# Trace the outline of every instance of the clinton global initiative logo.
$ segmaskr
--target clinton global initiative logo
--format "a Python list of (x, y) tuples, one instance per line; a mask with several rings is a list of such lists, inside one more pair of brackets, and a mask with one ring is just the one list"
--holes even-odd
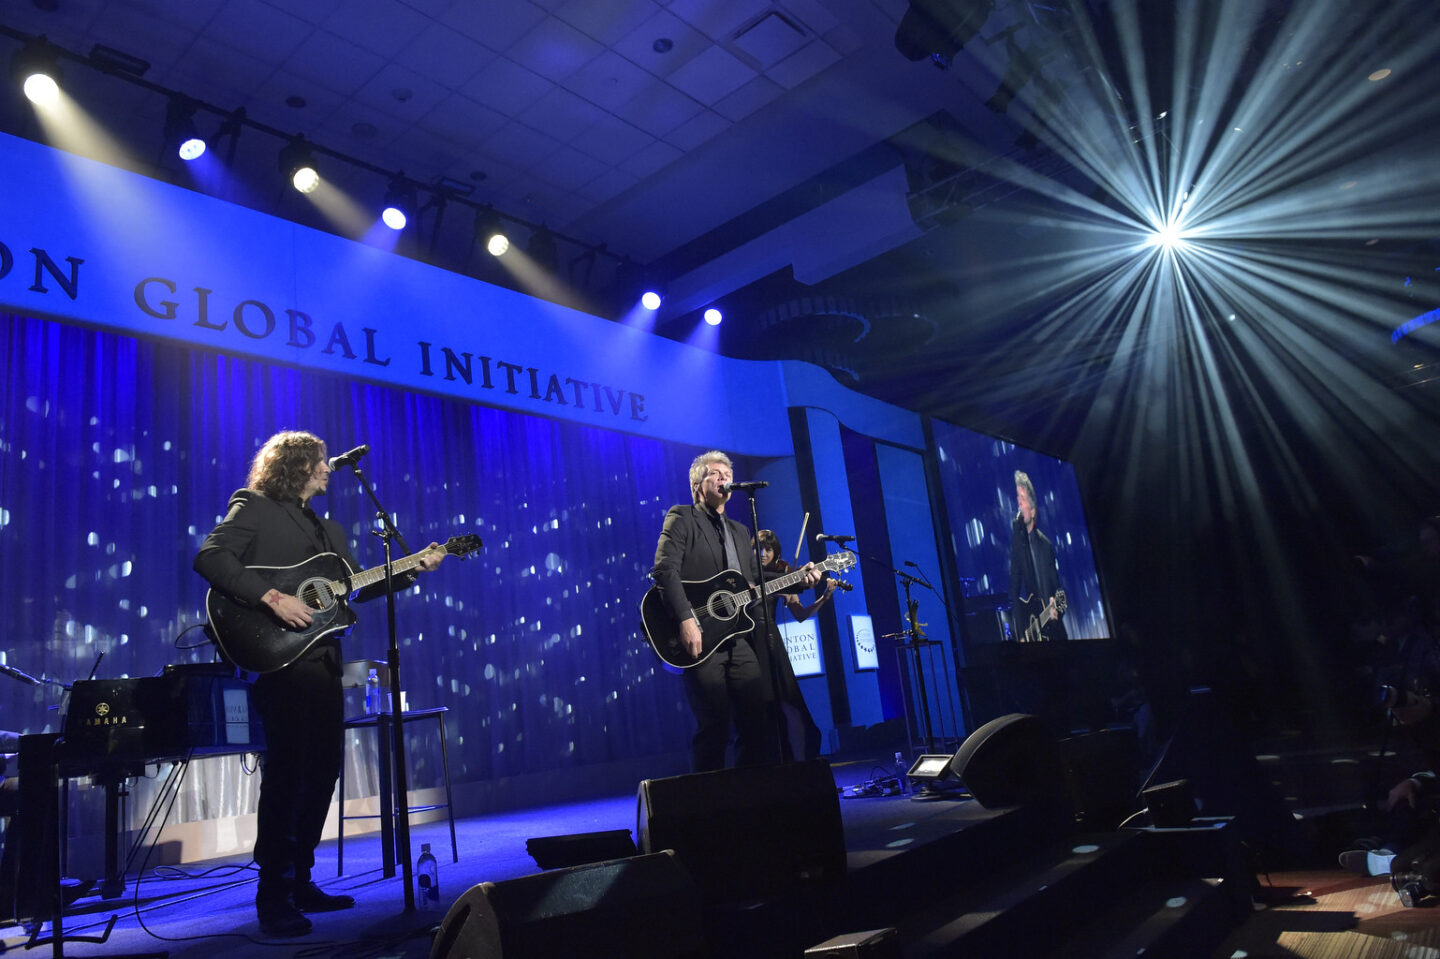
[(863, 625), (857, 623), (855, 627), (855, 642), (857, 650), (867, 655), (873, 655), (876, 650), (873, 628), (867, 623)]

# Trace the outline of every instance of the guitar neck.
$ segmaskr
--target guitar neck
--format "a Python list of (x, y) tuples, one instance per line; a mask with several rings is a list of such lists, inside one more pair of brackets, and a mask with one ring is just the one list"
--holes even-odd
[[(753, 598), (767, 597), (775, 592), (783, 590), (803, 580), (806, 573), (805, 569), (801, 568), (764, 583), (763, 593), (757, 592), (760, 587), (752, 587), (750, 592)], [(816, 568), (822, 570), (829, 570), (828, 562), (817, 564)]]
[[(347, 580), (331, 580), (329, 586), (336, 595), (342, 597), (349, 593), (371, 585), (384, 579), (386, 566), (382, 565), (354, 574)], [(396, 575), (407, 572), (416, 567), (429, 550), (422, 551), (392, 562), (391, 567)]]

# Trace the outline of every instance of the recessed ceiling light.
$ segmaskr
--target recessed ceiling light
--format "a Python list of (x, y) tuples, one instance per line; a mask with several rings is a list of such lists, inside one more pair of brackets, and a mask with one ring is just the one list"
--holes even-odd
[(1387, 68), (1382, 68), (1371, 73), (1368, 77), (1369, 80), (1373, 82), (1385, 79), (1386, 78), (1391, 75), (1391, 69)]
[(285, 102), (287, 106), (296, 109), (301, 109), (307, 106), (307, 102), (305, 98), (295, 94), (287, 96)]
[(667, 37), (659, 37), (652, 44), (652, 48), (656, 53), (661, 54), (667, 53), (673, 48), (674, 44), (673, 40)]

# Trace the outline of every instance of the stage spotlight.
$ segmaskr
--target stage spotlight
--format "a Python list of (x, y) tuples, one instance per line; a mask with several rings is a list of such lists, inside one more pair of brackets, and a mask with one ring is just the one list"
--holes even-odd
[(501, 223), (501, 217), (488, 205), (477, 212), (474, 229), (475, 240), (484, 244), (485, 248), (492, 256), (499, 257), (508, 251), (510, 243)]
[(390, 182), (384, 201), (385, 206), (382, 215), (382, 220), (389, 229), (398, 231), (404, 229), (416, 208), (417, 192), (415, 185), (401, 176), (397, 176)]
[(1166, 251), (1177, 251), (1186, 248), (1185, 232), (1177, 221), (1157, 226), (1147, 239), (1149, 245), (1156, 246)]
[(12, 58), (12, 73), (21, 84), (25, 97), (38, 106), (49, 106), (58, 101), (61, 75), (58, 65), (58, 50), (43, 36), (38, 36), (27, 42)]
[(280, 170), (289, 180), (294, 189), (304, 194), (312, 193), (319, 186), (320, 178), (312, 153), (303, 136), (296, 136), (281, 150), (278, 161)]
[(955, 54), (978, 33), (994, 9), (994, 0), (911, 0), (896, 30), (894, 43), (898, 51), (911, 61), (929, 59), (942, 70), (949, 67)]
[(717, 326), (723, 321), (723, 316), (720, 310), (711, 306), (705, 310), (703, 314), (703, 318), (705, 323), (711, 326)]
[(527, 247), (527, 253), (532, 261), (553, 273), (558, 270), (558, 246), (553, 233), (543, 224), (540, 228), (531, 234)]
[(178, 155), (182, 160), (189, 161), (195, 160), (204, 154), (207, 148), (207, 142), (199, 134), (193, 118), (196, 111), (196, 104), (186, 97), (176, 96), (168, 100), (165, 130), (166, 143), (176, 145)]
[(651, 311), (658, 310), (662, 302), (662, 297), (660, 293), (654, 290), (646, 290), (641, 297), (641, 303), (644, 308)]

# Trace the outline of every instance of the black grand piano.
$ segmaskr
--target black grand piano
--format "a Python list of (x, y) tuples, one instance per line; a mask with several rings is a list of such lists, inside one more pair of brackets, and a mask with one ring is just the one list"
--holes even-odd
[(61, 733), (28, 735), (20, 737), (20, 875), (27, 877), (17, 897), (18, 918), (49, 917), (58, 906), (58, 887), (66, 826), (61, 799), (62, 785), (72, 778), (90, 776), (105, 787), (105, 872), (101, 887), (102, 897), (113, 898), (123, 893), (125, 870), (139, 843), (121, 864), (119, 807), (129, 778), (142, 774), (147, 766), (163, 763), (183, 764), (197, 757), (264, 751), (260, 719), (250, 705), (249, 685), (223, 664), (168, 665), (159, 677), (81, 680), (72, 685)]

